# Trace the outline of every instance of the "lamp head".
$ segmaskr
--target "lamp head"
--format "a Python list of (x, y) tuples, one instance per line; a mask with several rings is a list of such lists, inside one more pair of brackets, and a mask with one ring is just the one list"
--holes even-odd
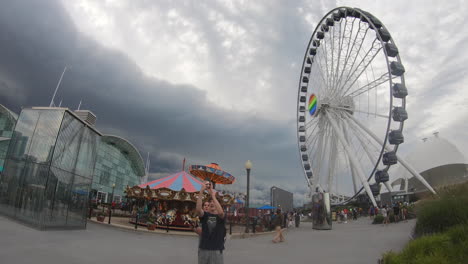
[(250, 169), (252, 168), (252, 162), (249, 160), (247, 160), (245, 164), (245, 168), (249, 170)]

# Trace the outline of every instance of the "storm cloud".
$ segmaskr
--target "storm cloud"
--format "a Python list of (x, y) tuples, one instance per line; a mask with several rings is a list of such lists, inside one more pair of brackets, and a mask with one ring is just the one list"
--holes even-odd
[[(354, 2), (298, 1), (294, 2), (274, 1), (181, 1), (176, 5), (170, 1), (7, 1), (0, 3), (0, 102), (18, 113), (22, 107), (48, 105), (63, 68), (68, 67), (55, 101), (74, 110), (82, 100), (81, 109), (89, 109), (98, 116), (97, 128), (104, 133), (122, 136), (132, 142), (144, 156), (151, 152), (151, 175), (159, 177), (181, 170), (183, 157), (191, 164), (217, 163), (238, 178), (236, 185), (227, 188), (241, 192), (246, 188), (244, 162), (248, 159), (253, 161), (252, 177), (253, 199), (255, 203), (268, 203), (269, 188), (274, 185), (294, 192), (297, 206), (304, 202), (307, 189), (298, 155), (295, 128), (297, 89), (300, 67), (306, 46), (316, 24), (327, 11), (337, 6), (346, 5), (355, 6)], [(466, 4), (445, 4), (436, 2), (421, 9), (421, 5), (398, 1), (391, 6), (370, 2), (363, 4), (364, 8), (380, 18), (392, 32), (407, 70), (407, 83), (411, 90), (408, 105), (410, 116), (405, 132), (406, 140), (413, 141), (436, 130), (468, 149), (465, 134), (467, 113), (466, 65), (468, 54), (462, 49), (466, 39)], [(442, 100), (438, 108), (423, 107), (436, 99)], [(403, 18), (395, 19), (396, 13)]]

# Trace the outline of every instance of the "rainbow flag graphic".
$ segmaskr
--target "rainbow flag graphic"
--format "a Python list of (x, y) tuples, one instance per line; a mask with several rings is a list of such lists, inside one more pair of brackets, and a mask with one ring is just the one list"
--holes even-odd
[(312, 94), (309, 99), (308, 109), (311, 116), (313, 116), (315, 113), (317, 109), (317, 96), (316, 98), (315, 94)]

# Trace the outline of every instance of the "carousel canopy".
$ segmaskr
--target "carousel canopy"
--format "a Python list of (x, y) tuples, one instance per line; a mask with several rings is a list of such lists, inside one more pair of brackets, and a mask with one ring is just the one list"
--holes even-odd
[(143, 184), (139, 185), (140, 188), (146, 188), (147, 185), (151, 189), (155, 189), (166, 188), (170, 189), (174, 191), (179, 191), (183, 188), (187, 192), (195, 192), (201, 190), (202, 183), (197, 179), (184, 171), (179, 172), (163, 178), (159, 179)]

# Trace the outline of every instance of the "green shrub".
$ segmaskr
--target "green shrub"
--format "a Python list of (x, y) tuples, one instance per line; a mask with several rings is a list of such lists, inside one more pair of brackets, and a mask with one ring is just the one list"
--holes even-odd
[(384, 218), (383, 216), (379, 214), (380, 215), (375, 216), (374, 221), (373, 219), (373, 224), (382, 224), (384, 219)]
[(388, 252), (383, 255), (383, 264), (398, 264), (402, 263), (413, 264), (431, 263), (438, 264), (449, 264), (466, 263), (466, 259), (468, 258), (468, 226), (464, 225), (459, 225), (449, 229), (445, 232), (432, 235), (427, 235), (411, 241), (408, 243), (401, 253)]
[(395, 216), (392, 212), (390, 215), (389, 213), (389, 221), (390, 223), (394, 223), (395, 221)]
[(415, 228), (415, 234), (420, 237), (408, 243), (401, 253), (388, 252), (383, 255), (383, 263), (388, 264), (397, 264), (402, 263), (415, 264), (430, 263), (443, 264), (448, 263), (452, 264), (463, 263), (467, 263), (468, 255), (468, 182), (464, 184), (442, 188), (438, 190), (439, 197), (428, 195), (428, 199), (419, 201), (414, 209), (409, 207), (409, 213), (417, 213), (417, 222)]
[(439, 199), (427, 202), (423, 204), (417, 213), (418, 219), (415, 228), (415, 233), (417, 236), (445, 231), (451, 227), (460, 224), (468, 224), (468, 202), (464, 199), (457, 197), (448, 197), (446, 196)]

